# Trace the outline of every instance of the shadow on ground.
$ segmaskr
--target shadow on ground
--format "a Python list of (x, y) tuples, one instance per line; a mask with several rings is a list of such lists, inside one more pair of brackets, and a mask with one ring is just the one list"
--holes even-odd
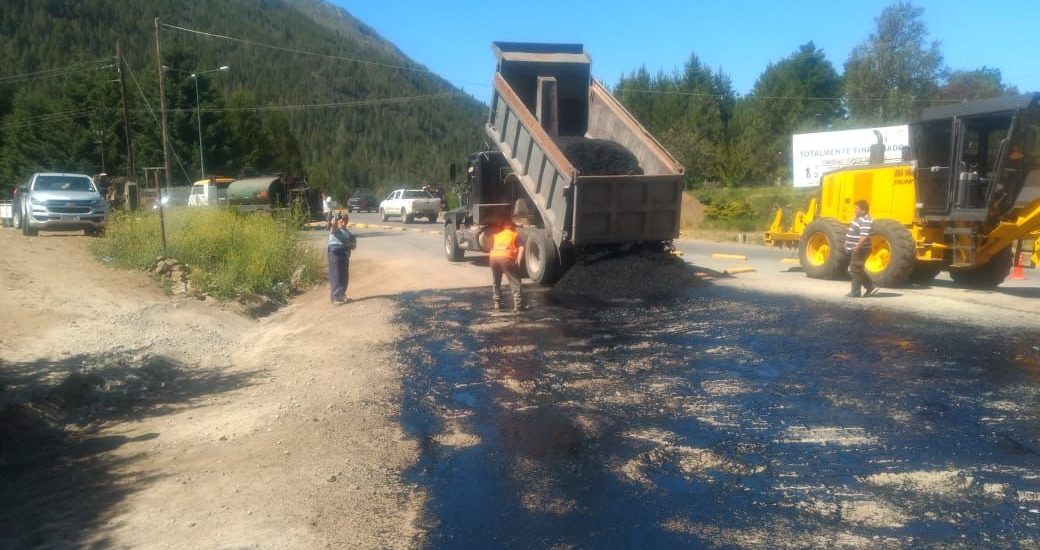
[(0, 548), (58, 547), (107, 547), (95, 532), (105, 526), (120, 500), (135, 489), (155, 480), (120, 473), (134, 457), (120, 457), (111, 452), (128, 443), (156, 438), (159, 434), (144, 434), (133, 438), (106, 434), (103, 428), (114, 423), (163, 415), (188, 406), (203, 398), (249, 385), (253, 373), (230, 374), (190, 367), (140, 350), (93, 355), (74, 355), (55, 360), (40, 360), (22, 363), (0, 362), (0, 467)]

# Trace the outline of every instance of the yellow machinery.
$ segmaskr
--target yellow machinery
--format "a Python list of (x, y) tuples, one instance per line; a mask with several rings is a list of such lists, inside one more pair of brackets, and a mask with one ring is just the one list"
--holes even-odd
[(850, 256), (844, 251), (844, 234), (853, 217), (853, 204), (860, 199), (868, 201), (874, 222), (871, 253), (865, 266), (874, 283), (885, 287), (930, 280), (946, 269), (958, 286), (991, 289), (1004, 281), (1023, 240), (1040, 230), (1040, 93), (924, 109), (920, 120), (910, 125), (910, 161), (884, 163), (884, 144), (871, 146), (871, 164), (843, 168), (823, 175), (818, 192), (805, 212), (797, 212), (787, 225), (780, 210), (764, 239), (772, 246), (797, 247), (802, 268), (812, 278), (839, 278), (846, 273)]

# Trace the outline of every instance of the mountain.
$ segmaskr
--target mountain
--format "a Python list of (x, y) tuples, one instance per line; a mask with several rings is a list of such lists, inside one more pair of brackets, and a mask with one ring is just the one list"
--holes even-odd
[[(138, 176), (141, 167), (161, 165), (154, 18), (160, 19), (166, 92), (174, 181), (186, 182), (198, 177), (203, 157), (207, 172), (234, 174), (247, 167), (270, 172), (305, 172), (312, 183), (341, 195), (356, 187), (383, 189), (401, 183), (445, 180), (449, 162), (458, 162), (481, 143), (485, 106), (412, 60), (376, 32), (344, 10), (319, 0), (12, 0), (6, 0), (0, 11), (0, 172), (0, 187), (8, 187), (34, 169), (67, 169), (94, 173), (101, 170), (102, 155), (107, 173), (124, 174), (128, 165), (114, 58), (115, 42), (121, 42), (127, 64), (127, 98)], [(203, 73), (197, 78), (204, 157), (200, 155), (194, 72)], [(206, 72), (228, 64), (230, 70)]]

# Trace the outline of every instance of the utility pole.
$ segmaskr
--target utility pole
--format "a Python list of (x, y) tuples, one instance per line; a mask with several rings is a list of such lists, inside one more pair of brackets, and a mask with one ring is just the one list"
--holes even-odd
[(98, 127), (97, 134), (99, 147), (101, 167), (101, 173), (107, 173), (104, 150), (105, 146), (105, 142), (104, 121), (101, 115), (103, 111), (99, 105), (98, 114)]
[(123, 117), (124, 132), (125, 136), (127, 157), (127, 167), (126, 172), (128, 180), (135, 174), (134, 157), (133, 147), (128, 117), (128, 109), (126, 97), (124, 67), (124, 59), (120, 42), (116, 41), (117, 71), (119, 79), (119, 86), (121, 97)]
[[(167, 136), (167, 116), (165, 103), (164, 84), (164, 74), (161, 53), (161, 31), (159, 17), (154, 18), (155, 32), (157, 68), (159, 81), (160, 104), (161, 112), (163, 153), (165, 180), (167, 190), (169, 193), (170, 181), (170, 174), (169, 151)], [(164, 209), (160, 192), (158, 199), (159, 213), (163, 252), (163, 257), (167, 256), (167, 247), (165, 226), (164, 219)]]

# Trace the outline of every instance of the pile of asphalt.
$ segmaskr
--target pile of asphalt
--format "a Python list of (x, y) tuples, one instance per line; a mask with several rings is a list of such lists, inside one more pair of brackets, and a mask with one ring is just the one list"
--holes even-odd
[(579, 297), (607, 302), (621, 300), (650, 300), (663, 299), (676, 296), (684, 291), (702, 285), (702, 279), (697, 276), (693, 267), (667, 250), (634, 246), (627, 249), (608, 251), (592, 257), (578, 260), (553, 287), (549, 295), (559, 299)]
[(556, 139), (556, 144), (564, 155), (578, 171), (580, 175), (590, 176), (597, 175), (642, 175), (643, 171), (639, 165), (637, 159), (628, 149), (617, 143), (609, 140), (593, 139), (577, 136), (561, 136)]

